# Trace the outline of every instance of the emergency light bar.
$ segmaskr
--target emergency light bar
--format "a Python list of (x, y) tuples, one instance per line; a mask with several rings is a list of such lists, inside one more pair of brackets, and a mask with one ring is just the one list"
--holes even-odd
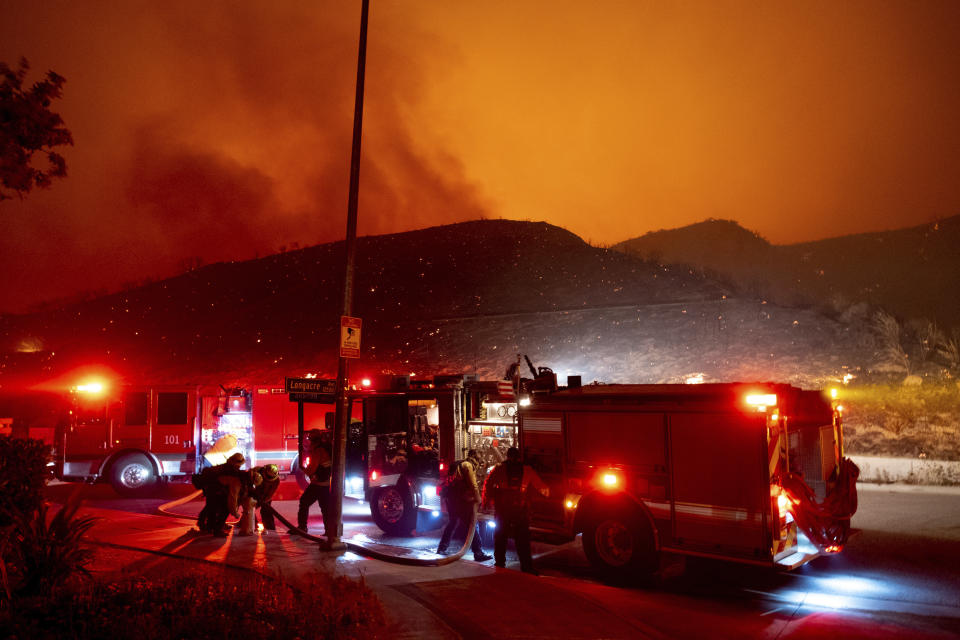
[(97, 382), (89, 382), (91, 383), (81, 384), (76, 386), (75, 388), (77, 392), (94, 394), (101, 393), (104, 389), (104, 384)]
[(758, 411), (763, 411), (768, 407), (773, 407), (777, 406), (777, 398), (776, 394), (748, 394), (745, 399), (746, 403), (751, 406), (756, 407)]

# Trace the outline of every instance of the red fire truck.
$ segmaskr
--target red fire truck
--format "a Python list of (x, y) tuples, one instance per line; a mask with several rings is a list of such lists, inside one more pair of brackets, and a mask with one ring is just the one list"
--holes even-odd
[[(114, 391), (98, 382), (79, 385), (72, 390), (73, 406), (70, 419), (57, 434), (55, 475), (64, 481), (108, 481), (122, 495), (138, 495), (148, 492), (162, 481), (185, 482), (205, 465), (218, 463), (234, 452), (242, 452), (250, 466), (272, 463), (279, 466), (283, 475), (303, 476), (298, 463), (300, 435), (297, 403), (291, 402), (284, 386), (256, 386), (251, 389), (193, 386), (127, 386)], [(332, 421), (333, 405), (303, 403), (303, 429), (326, 428)], [(214, 445), (225, 436), (232, 447), (215, 450)]]
[(360, 410), (362, 428), (367, 441), (365, 455), (367, 471), (364, 489), (374, 522), (385, 532), (396, 535), (406, 535), (416, 528), (418, 512), (435, 519), (440, 517), (439, 483), (448, 464), (464, 457), (469, 448), (477, 449), (490, 466), (504, 459), (506, 450), (516, 443), (516, 403), (511, 382), (481, 381), (470, 375), (447, 375), (419, 380), (408, 376), (382, 377), (363, 390), (349, 393), (353, 411)]
[(780, 384), (624, 385), (587, 385), (531, 395), (529, 404), (519, 409), (519, 434), (524, 463), (530, 464), (550, 487), (549, 497), (535, 497), (531, 506), (531, 528), (553, 538), (571, 540), (580, 532), (585, 553), (593, 564), (609, 574), (628, 574), (656, 569), (661, 551), (793, 569), (822, 553), (838, 552), (847, 538), (850, 517), (856, 506), (856, 467), (843, 458), (841, 415), (822, 393)]

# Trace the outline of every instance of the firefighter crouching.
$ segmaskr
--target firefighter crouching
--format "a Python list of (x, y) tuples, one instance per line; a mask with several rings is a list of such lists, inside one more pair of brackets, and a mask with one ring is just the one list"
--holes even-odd
[[(329, 434), (318, 429), (310, 431), (309, 440), (310, 448), (308, 454), (308, 460), (304, 472), (310, 479), (310, 483), (300, 497), (297, 518), (299, 530), (307, 531), (309, 510), (315, 501), (319, 504), (324, 524), (325, 531), (323, 535), (327, 535), (326, 529), (328, 521), (328, 507), (330, 500), (330, 481), (332, 469)], [(291, 528), (288, 533), (295, 533)]]
[(222, 464), (206, 468), (194, 478), (194, 484), (203, 491), (206, 501), (205, 505), (198, 516), (198, 529), (202, 532), (207, 532), (219, 537), (226, 537), (229, 532), (225, 522), (229, 514), (239, 518), (238, 503), (246, 473), (240, 470), (245, 461), (244, 455), (235, 452)]
[(512, 447), (507, 450), (507, 459), (496, 466), (488, 477), (484, 487), (483, 506), (488, 509), (491, 500), (494, 506), (496, 526), (494, 536), (494, 545), (495, 567), (505, 568), (507, 538), (513, 536), (522, 571), (533, 574), (538, 574), (533, 566), (530, 544), (529, 519), (529, 491), (534, 490), (546, 496), (550, 493), (548, 487), (531, 467), (521, 462), (519, 449)]
[(258, 469), (251, 469), (245, 476), (243, 480), (239, 498), (238, 500), (242, 510), (238, 525), (238, 530), (237, 535), (242, 536), (254, 535), (256, 528), (256, 512), (257, 504), (254, 494), (263, 483), (264, 479)]
[(272, 508), (272, 499), (280, 484), (279, 469), (275, 463), (257, 467), (251, 471), (251, 475), (257, 474), (263, 479), (259, 484), (255, 483), (249, 499), (251, 512), (253, 516), (249, 524), (251, 534), (256, 529), (256, 518), (255, 511), (259, 506), (262, 522), (266, 531), (275, 531), (276, 527), (274, 515)]

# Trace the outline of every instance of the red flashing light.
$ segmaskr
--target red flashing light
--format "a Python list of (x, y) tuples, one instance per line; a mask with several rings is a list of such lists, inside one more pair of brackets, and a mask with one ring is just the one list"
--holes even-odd
[(601, 489), (609, 491), (621, 489), (622, 479), (616, 469), (606, 469), (599, 472), (595, 477), (595, 482)]
[(373, 481), (377, 480), (377, 479), (379, 475), (377, 471), (373, 470), (370, 475), (370, 480)]
[(439, 466), (439, 470), (442, 471), (445, 469), (445, 464), (442, 462), (440, 462)]
[(367, 388), (371, 386), (372, 382), (370, 378), (362, 378), (361, 382), (361, 386)]
[(829, 553), (839, 553), (842, 549), (844, 545), (831, 545), (824, 548), (824, 552)]

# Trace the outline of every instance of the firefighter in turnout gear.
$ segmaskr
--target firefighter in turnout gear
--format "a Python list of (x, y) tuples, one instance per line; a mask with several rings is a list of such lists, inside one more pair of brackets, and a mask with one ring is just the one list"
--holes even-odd
[(299, 500), (299, 505), (297, 517), (299, 530), (307, 531), (309, 509), (314, 502), (319, 504), (324, 523), (325, 533), (322, 535), (327, 535), (326, 528), (328, 521), (328, 507), (330, 500), (330, 491), (332, 467), (330, 433), (316, 429), (311, 431), (309, 438), (310, 447), (307, 465), (304, 469), (305, 474), (310, 478), (310, 484), (304, 491)]
[(441, 490), (441, 496), (445, 504), (449, 518), (449, 522), (442, 533), (437, 552), (444, 555), (451, 538), (459, 527), (468, 536), (470, 524), (474, 523), (474, 534), (471, 545), (475, 561), (480, 562), (488, 561), (491, 557), (483, 552), (479, 524), (474, 522), (474, 511), (481, 499), (477, 477), (477, 472), (480, 468), (479, 456), (476, 450), (470, 449), (467, 458), (459, 463), (456, 469), (450, 468), (451, 480)]
[(507, 538), (513, 536), (522, 571), (529, 573), (536, 574), (533, 564), (530, 546), (529, 517), (529, 491), (536, 491), (548, 496), (549, 490), (547, 486), (531, 467), (521, 462), (519, 449), (512, 447), (507, 451), (507, 459), (496, 466), (488, 477), (484, 487), (483, 505), (486, 509), (491, 501), (494, 506), (496, 525), (494, 537), (494, 546), (495, 566), (505, 568)]
[(253, 495), (263, 483), (263, 478), (258, 469), (253, 469), (246, 473), (245, 481), (240, 494), (239, 503), (242, 509), (242, 514), (239, 521), (237, 535), (244, 536), (256, 534), (256, 514), (257, 502)]
[(279, 469), (277, 464), (268, 464), (254, 469), (262, 478), (262, 483), (256, 485), (252, 493), (252, 497), (260, 511), (262, 522), (266, 531), (274, 531), (276, 527), (274, 515), (272, 508), (272, 499), (278, 488), (280, 483)]
[(219, 537), (225, 537), (230, 532), (225, 523), (228, 516), (240, 517), (237, 509), (244, 473), (240, 469), (246, 460), (241, 453), (235, 453), (229, 457), (225, 463), (207, 469), (202, 473), (200, 481), (206, 500), (205, 506), (198, 517), (198, 528), (204, 532), (209, 532)]

